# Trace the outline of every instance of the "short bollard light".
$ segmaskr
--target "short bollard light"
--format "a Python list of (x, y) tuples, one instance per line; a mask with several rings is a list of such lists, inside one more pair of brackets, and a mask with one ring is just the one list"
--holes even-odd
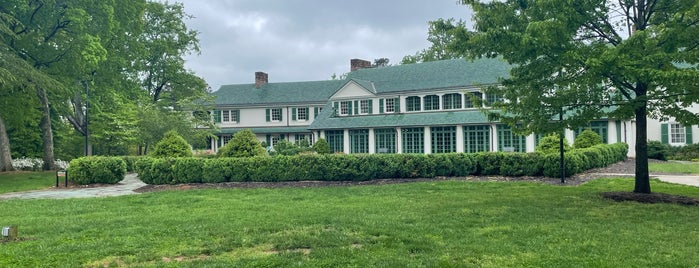
[(59, 187), (59, 178), (62, 177), (63, 177), (65, 182), (64, 181), (64, 185), (67, 189), (68, 183), (67, 184), (68, 178), (68, 172), (65, 170), (57, 170), (56, 173), (56, 187)]
[(1, 234), (3, 240), (8, 240), (17, 238), (18, 231), (16, 226), (4, 226), (6, 227), (2, 227)]

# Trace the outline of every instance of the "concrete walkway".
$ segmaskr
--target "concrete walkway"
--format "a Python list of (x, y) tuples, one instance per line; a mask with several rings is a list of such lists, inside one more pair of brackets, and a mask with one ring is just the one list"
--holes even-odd
[(120, 181), (118, 184), (111, 186), (88, 188), (58, 189), (37, 190), (33, 191), (7, 193), (0, 195), (0, 200), (7, 199), (57, 199), (80, 198), (102, 197), (128, 195), (133, 194), (137, 194), (134, 190), (147, 185), (137, 178), (137, 175), (132, 173), (126, 175), (124, 180)]
[[(649, 178), (656, 178), (664, 182), (699, 187), (699, 175), (659, 175), (651, 174)], [(598, 174), (607, 176), (624, 177), (633, 177), (636, 175), (634, 174), (610, 173), (598, 173)]]
[[(11, 199), (60, 199), (117, 196), (137, 194), (134, 190), (147, 185), (137, 178), (137, 175), (132, 173), (126, 175), (124, 180), (113, 186), (98, 187), (92, 188), (58, 189), (37, 190), (33, 191), (7, 193), (0, 195), (0, 200)], [(651, 175), (651, 178), (657, 178), (662, 181), (670, 183), (680, 184), (699, 187), (699, 175)], [(602, 175), (616, 176), (633, 177), (635, 174), (627, 174), (605, 173)]]

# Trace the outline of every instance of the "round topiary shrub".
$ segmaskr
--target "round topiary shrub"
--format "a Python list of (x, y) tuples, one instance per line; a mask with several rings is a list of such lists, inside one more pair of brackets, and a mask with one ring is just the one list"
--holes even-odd
[(234, 134), (231, 141), (218, 150), (217, 157), (244, 157), (263, 156), (267, 155), (265, 148), (263, 148), (260, 142), (252, 131), (248, 129), (244, 129)]
[(168, 131), (164, 136), (155, 146), (155, 147), (151, 153), (151, 156), (160, 158), (167, 157), (191, 157), (193, 154), (190, 146), (187, 141), (174, 131)]
[[(560, 153), (560, 138), (559, 134), (555, 133), (546, 136), (541, 139), (535, 149), (535, 151), (540, 152), (545, 154), (556, 153)], [(563, 142), (564, 148), (564, 152), (569, 151), (571, 148), (568, 142), (564, 137)]]
[(71, 160), (68, 171), (69, 180), (81, 185), (93, 184), (96, 183), (115, 184), (124, 179), (126, 172), (126, 164), (124, 160), (118, 157), (91, 156), (87, 157), (83, 157)]
[(591, 147), (595, 145), (602, 144), (603, 140), (601, 136), (595, 132), (589, 129), (586, 129), (575, 138), (574, 144), (574, 148), (578, 149)]
[(325, 139), (321, 138), (312, 146), (312, 148), (316, 153), (321, 154), (327, 154), (331, 153), (329, 144), (328, 143)]

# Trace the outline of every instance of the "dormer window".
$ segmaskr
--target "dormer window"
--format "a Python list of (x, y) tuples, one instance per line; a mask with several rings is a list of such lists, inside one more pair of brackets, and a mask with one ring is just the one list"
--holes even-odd
[(351, 107), (351, 101), (344, 101), (340, 102), (340, 107), (339, 111), (340, 115), (350, 115)]
[(385, 112), (387, 113), (391, 113), (395, 112), (396, 109), (395, 108), (396, 104), (395, 99), (385, 99)]
[(359, 100), (360, 108), (360, 114), (369, 114), (372, 112), (370, 111), (371, 105), (369, 100), (361, 100), (360, 102)]

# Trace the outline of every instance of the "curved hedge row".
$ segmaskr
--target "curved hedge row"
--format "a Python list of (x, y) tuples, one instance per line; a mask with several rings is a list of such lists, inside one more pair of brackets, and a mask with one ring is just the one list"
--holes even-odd
[(88, 156), (90, 157), (83, 157), (72, 160), (68, 168), (69, 180), (81, 185), (91, 184), (96, 183), (115, 184), (124, 179), (127, 169), (127, 164), (122, 158), (118, 157)]
[[(543, 176), (555, 177), (560, 176), (560, 160), (558, 154), (489, 152), (472, 154), (458, 153), (425, 155), (421, 154), (404, 154), (308, 155), (238, 158), (159, 158), (141, 157), (132, 165), (142, 181), (149, 184), (206, 183), (254, 181), (259, 182), (298, 181), (314, 180), (359, 181), (377, 179), (404, 178), (430, 178), (439, 176), (495, 175), (510, 176)], [(599, 145), (588, 148), (570, 151), (565, 154), (566, 168), (566, 177), (593, 168), (602, 167), (626, 159), (628, 145), (621, 143)]]

